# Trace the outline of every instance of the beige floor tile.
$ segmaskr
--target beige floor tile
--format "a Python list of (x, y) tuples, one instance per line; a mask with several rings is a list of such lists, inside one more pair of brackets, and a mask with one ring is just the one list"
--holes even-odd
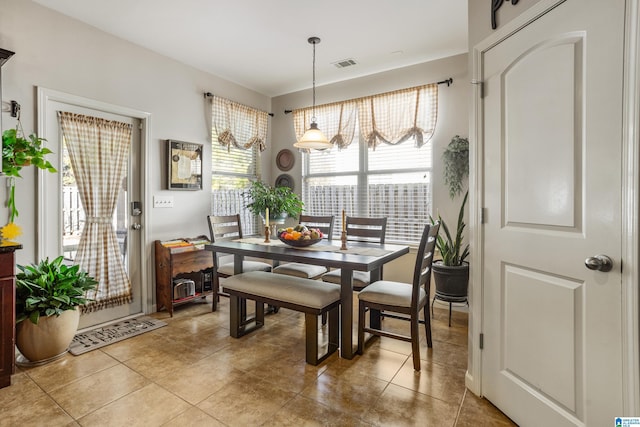
[(364, 348), (363, 355), (357, 355), (351, 360), (347, 360), (342, 358), (338, 358), (328, 366), (327, 371), (333, 375), (341, 375), (348, 370), (351, 375), (356, 374), (372, 376), (384, 381), (390, 381), (399, 371), (408, 358), (407, 355), (398, 353), (374, 346)]
[(204, 362), (184, 367), (178, 371), (160, 378), (156, 382), (166, 389), (171, 391), (192, 405), (196, 405), (217, 391), (226, 388), (229, 384), (234, 382), (242, 375), (240, 371), (217, 366), (213, 357), (206, 359), (211, 363)]
[(15, 404), (3, 409), (0, 419), (0, 427), (31, 426), (45, 426), (49, 427), (66, 426), (75, 421), (67, 414), (48, 396), (44, 396), (32, 401), (26, 401), (21, 404)]
[(116, 365), (118, 361), (99, 350), (95, 350), (78, 356), (67, 354), (61, 359), (46, 365), (30, 368), (25, 372), (46, 392), (50, 392), (71, 382)]
[(467, 370), (468, 362), (468, 358), (467, 345), (463, 346), (435, 340), (434, 339), (432, 348), (428, 348), (425, 342), (421, 342), (420, 346), (421, 360), (429, 362), (433, 362), (441, 365), (445, 365)]
[(220, 364), (229, 368), (235, 368), (242, 371), (249, 372), (259, 369), (267, 363), (277, 357), (281, 357), (283, 350), (281, 347), (267, 343), (257, 341), (256, 337), (246, 336), (239, 339), (233, 339), (231, 345), (222, 349), (214, 354), (218, 359)]
[(413, 361), (409, 358), (391, 382), (400, 386), (456, 405), (460, 405), (465, 391), (465, 375), (466, 369), (452, 367), (435, 363), (429, 363), (421, 362), (421, 371), (415, 371), (413, 367)]
[(199, 330), (197, 333), (189, 333), (185, 331), (172, 337), (172, 340), (176, 343), (191, 349), (203, 358), (212, 354), (229, 345), (234, 338), (230, 337), (228, 329), (216, 327)]
[(171, 329), (167, 326), (121, 341), (115, 343), (102, 348), (101, 350), (112, 357), (121, 362), (146, 354), (151, 351), (161, 350), (167, 342), (163, 337), (161, 331)]
[(196, 334), (203, 333), (208, 330), (214, 328), (226, 328), (228, 334), (228, 317), (218, 315), (209, 311), (201, 313), (197, 313), (190, 317), (180, 317), (170, 322), (172, 329), (177, 328), (181, 329), (190, 334)]
[(78, 420), (81, 425), (86, 427), (93, 426), (123, 426), (134, 427), (139, 426), (144, 427), (159, 426), (169, 421), (188, 409), (191, 405), (157, 385), (151, 384), (111, 403)]
[(384, 390), (388, 383), (372, 376), (363, 375), (361, 371), (347, 370), (342, 370), (334, 375), (328, 368), (327, 371), (318, 377), (317, 382), (305, 388), (301, 394), (303, 396), (316, 401), (331, 408), (348, 414), (354, 417), (362, 417), (367, 410), (373, 406)]
[(465, 427), (485, 426), (489, 427), (511, 426), (517, 425), (514, 423), (487, 400), (476, 396), (468, 390), (465, 393), (464, 398), (456, 426)]
[(307, 364), (304, 358), (304, 354), (300, 359), (300, 355), (293, 357), (285, 352), (282, 353), (267, 361), (259, 367), (248, 371), (253, 375), (266, 381), (276, 387), (298, 393), (308, 386), (315, 383), (319, 375), (327, 369), (327, 364), (338, 358), (337, 354), (332, 355), (327, 361), (317, 366)]
[(390, 384), (375, 403), (364, 413), (362, 418), (367, 422), (377, 426), (418, 426), (425, 427), (432, 426), (437, 427), (454, 426), (458, 406), (407, 389), (396, 385)]
[(11, 381), (11, 385), (0, 389), (0, 414), (12, 406), (21, 404), (25, 402), (32, 402), (46, 396), (45, 392), (29, 377), (24, 373), (20, 373), (12, 376)]
[(310, 399), (300, 396), (296, 396), (283, 407), (268, 421), (262, 425), (292, 426), (290, 427), (307, 426), (369, 426), (370, 424), (366, 423), (360, 419)]
[(259, 425), (268, 420), (290, 400), (294, 397), (295, 393), (279, 389), (262, 380), (245, 373), (240, 376), (237, 380), (213, 394), (198, 405), (200, 409), (219, 420), (228, 425), (235, 426)]
[(147, 385), (149, 380), (123, 365), (119, 364), (66, 385), (51, 392), (50, 396), (68, 413), (74, 418), (78, 419), (97, 409)]
[(136, 356), (123, 362), (126, 365), (137, 372), (154, 381), (168, 375), (174, 375), (185, 367), (196, 363), (206, 357), (196, 350), (175, 340), (163, 340), (161, 348), (155, 347), (144, 352), (140, 353)]
[(164, 424), (161, 426), (166, 427), (224, 427), (225, 425), (196, 407), (191, 407), (191, 408)]

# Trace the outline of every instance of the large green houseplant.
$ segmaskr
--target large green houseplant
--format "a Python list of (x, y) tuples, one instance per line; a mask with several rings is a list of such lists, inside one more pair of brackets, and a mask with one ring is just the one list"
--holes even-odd
[(26, 266), (18, 265), (19, 272), (16, 276), (16, 344), (22, 355), (32, 362), (49, 359), (64, 353), (67, 349), (77, 330), (79, 318), (77, 307), (89, 301), (85, 296), (87, 291), (95, 288), (97, 284), (96, 280), (80, 269), (79, 265), (68, 266), (64, 264), (63, 256), (59, 256), (52, 261), (47, 258), (39, 263)]
[(267, 207), (269, 210), (269, 217), (273, 220), (286, 217), (287, 215), (291, 217), (298, 217), (303, 209), (304, 205), (297, 194), (287, 187), (276, 187), (270, 186), (260, 181), (253, 181), (250, 187), (244, 194), (246, 201), (248, 202), (246, 206), (251, 212), (264, 218)]
[[(464, 219), (465, 209), (468, 198), (468, 191), (466, 191), (459, 211), (455, 230), (451, 230), (439, 214), (438, 219), (441, 225), (436, 245), (442, 259), (434, 261), (432, 268), (436, 289), (434, 298), (449, 303), (450, 307), (449, 326), (451, 323), (451, 304), (457, 302), (467, 302), (469, 275), (469, 265), (466, 259), (469, 255), (469, 244), (464, 244), (464, 230), (466, 226)], [(464, 181), (469, 175), (469, 146), (468, 139), (456, 135), (451, 141), (445, 150), (442, 157), (444, 168), (444, 180), (448, 188), (451, 200), (461, 193), (465, 185)], [(431, 218), (432, 224), (435, 219)]]

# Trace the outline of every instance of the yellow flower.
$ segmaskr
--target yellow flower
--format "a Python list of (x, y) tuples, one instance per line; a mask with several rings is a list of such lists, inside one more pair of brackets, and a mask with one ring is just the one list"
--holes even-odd
[(16, 224), (12, 222), (10, 222), (0, 229), (0, 234), (1, 232), (3, 238), (9, 240), (10, 240), (14, 239), (22, 234), (22, 230), (21, 227)]

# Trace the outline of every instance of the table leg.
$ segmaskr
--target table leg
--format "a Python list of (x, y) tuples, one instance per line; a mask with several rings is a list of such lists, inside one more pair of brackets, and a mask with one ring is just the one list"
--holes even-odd
[(241, 274), (243, 271), (243, 262), (244, 256), (242, 255), (236, 255), (238, 254), (234, 255), (234, 274)]
[[(242, 274), (243, 270), (243, 264), (244, 256), (236, 254), (234, 256), (234, 275)], [(245, 302), (240, 306), (240, 318), (241, 324), (246, 323), (247, 316), (246, 307), (246, 301), (242, 300)]]
[(354, 354), (352, 330), (353, 322), (353, 292), (352, 283), (353, 271), (341, 267), (341, 306), (340, 310), (341, 316), (341, 326), (340, 349), (341, 358), (352, 359)]
[(212, 282), (213, 294), (212, 311), (217, 311), (218, 301), (219, 296), (218, 295), (220, 289), (219, 284), (219, 279), (217, 270), (217, 266), (215, 263), (215, 258), (214, 261), (214, 265), (212, 271)]

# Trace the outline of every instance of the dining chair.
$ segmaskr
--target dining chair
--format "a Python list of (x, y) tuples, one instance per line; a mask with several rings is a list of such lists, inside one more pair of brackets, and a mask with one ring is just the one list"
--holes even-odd
[[(212, 243), (229, 240), (241, 239), (243, 236), (240, 215), (235, 213), (234, 215), (216, 216), (211, 215), (207, 216), (207, 220), (210, 232), (210, 238)], [(219, 291), (221, 290), (219, 279), (229, 277), (234, 275), (234, 263), (232, 258), (229, 262), (220, 262), (221, 254), (214, 252), (214, 263), (217, 267), (217, 274), (214, 274), (213, 281), (214, 289), (218, 289), (218, 293), (227, 296)], [(266, 262), (244, 260), (242, 266), (243, 272), (256, 271), (272, 271), (272, 266)]]
[[(282, 274), (311, 279), (318, 279), (329, 270), (327, 267), (291, 262), (293, 263), (285, 263), (273, 268), (273, 273)], [(302, 214), (299, 218), (299, 224), (312, 228), (318, 228), (330, 242), (332, 239), (335, 216), (322, 216), (306, 215)]]
[[(439, 226), (437, 222), (432, 225), (425, 225), (418, 250), (412, 283), (406, 283), (380, 280), (369, 285), (358, 294), (358, 344), (357, 353), (363, 354), (365, 332), (378, 336), (382, 336), (412, 342), (413, 366), (416, 371), (420, 371), (419, 328), (420, 309), (423, 313), (428, 348), (432, 347), (431, 327), (429, 312), (429, 300), (431, 269)], [(378, 327), (371, 324), (371, 317), (368, 326), (366, 324), (365, 309), (398, 313), (407, 317), (395, 317), (410, 321), (410, 336), (383, 330), (382, 324)]]
[[(368, 242), (384, 244), (386, 233), (387, 217), (380, 218), (366, 217), (353, 217), (347, 216), (345, 223), (347, 241)], [(353, 271), (353, 276), (352, 281), (354, 290), (359, 291), (370, 284), (370, 272), (358, 271)], [(327, 273), (322, 276), (322, 281), (337, 284), (341, 284), (341, 270), (337, 269)], [(382, 278), (382, 268), (379, 276)]]

